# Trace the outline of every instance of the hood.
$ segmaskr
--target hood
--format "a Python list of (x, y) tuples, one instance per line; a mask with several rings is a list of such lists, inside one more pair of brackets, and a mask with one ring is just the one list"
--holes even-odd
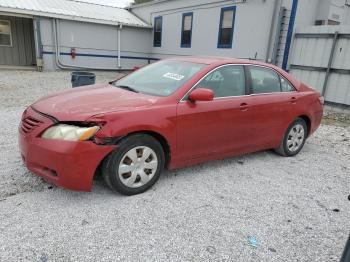
[(56, 93), (42, 98), (41, 98), (31, 106), (38, 111), (56, 118), (61, 121), (84, 121), (93, 116), (99, 114), (120, 111), (132, 110), (150, 106), (156, 102), (158, 98), (148, 95), (133, 92), (118, 88), (109, 84), (102, 84), (90, 86), (80, 87)]

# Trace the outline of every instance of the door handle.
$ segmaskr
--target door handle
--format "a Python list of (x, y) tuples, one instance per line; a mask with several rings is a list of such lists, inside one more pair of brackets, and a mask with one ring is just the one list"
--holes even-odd
[(295, 104), (296, 104), (297, 100), (297, 98), (295, 97), (291, 97), (290, 102), (290, 103)]
[(248, 106), (247, 103), (241, 103), (240, 106), (240, 110), (243, 111), (247, 111), (248, 110)]

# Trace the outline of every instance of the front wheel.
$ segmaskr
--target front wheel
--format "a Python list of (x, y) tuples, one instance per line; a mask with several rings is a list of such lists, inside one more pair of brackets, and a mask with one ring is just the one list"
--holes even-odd
[(102, 169), (104, 179), (110, 188), (124, 195), (133, 195), (141, 193), (152, 187), (159, 178), (164, 166), (164, 152), (160, 143), (154, 137), (144, 134), (136, 134), (125, 139), (120, 142), (116, 151), (112, 152), (104, 162)]
[(297, 118), (288, 128), (286, 132), (279, 148), (275, 149), (275, 151), (279, 154), (283, 156), (293, 156), (299, 153), (303, 147), (305, 143), (307, 136), (308, 131), (307, 128), (306, 121), (301, 118)]

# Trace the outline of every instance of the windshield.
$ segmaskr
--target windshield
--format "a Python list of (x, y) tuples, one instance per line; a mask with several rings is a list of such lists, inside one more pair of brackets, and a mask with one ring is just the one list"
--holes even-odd
[(204, 64), (200, 64), (173, 60), (165, 60), (150, 65), (140, 69), (137, 71), (113, 83), (113, 85), (136, 92), (159, 96), (168, 96), (173, 93), (191, 78), (205, 66)]

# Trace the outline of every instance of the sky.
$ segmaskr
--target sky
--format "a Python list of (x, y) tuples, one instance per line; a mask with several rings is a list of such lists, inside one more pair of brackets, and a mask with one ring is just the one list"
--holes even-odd
[(106, 5), (109, 5), (119, 7), (125, 7), (129, 5), (134, 0), (78, 0), (80, 1), (94, 3)]

